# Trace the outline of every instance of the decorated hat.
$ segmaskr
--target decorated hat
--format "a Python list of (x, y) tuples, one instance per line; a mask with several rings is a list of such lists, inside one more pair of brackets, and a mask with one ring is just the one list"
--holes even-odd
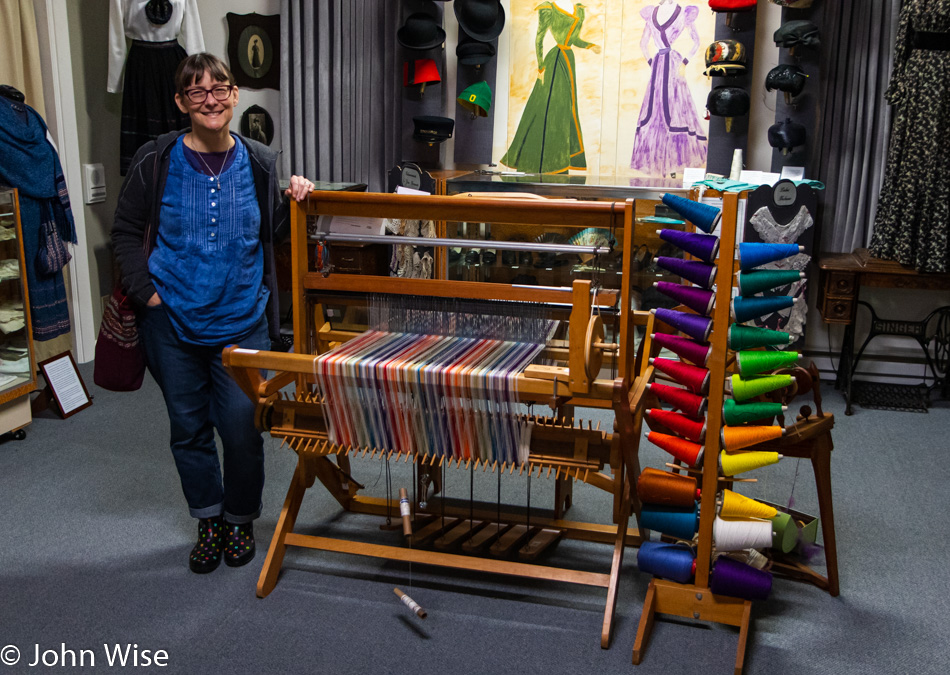
[(437, 47), (445, 41), (446, 34), (435, 18), (428, 14), (420, 12), (409, 15), (401, 28), (397, 32), (397, 40), (403, 46), (410, 49), (425, 50)]
[(437, 84), (441, 82), (441, 78), (435, 60), (426, 58), (428, 59), (418, 59), (405, 61), (403, 71), (403, 87), (418, 85)]
[(780, 64), (769, 71), (767, 75), (765, 84), (768, 91), (777, 90), (788, 93), (793, 97), (801, 93), (805, 86), (807, 76), (799, 66), (791, 64)]
[(709, 5), (712, 10), (716, 12), (735, 12), (750, 11), (755, 9), (757, 4), (757, 0), (709, 0)]
[(456, 53), (459, 65), (474, 66), (480, 66), (489, 62), (496, 52), (495, 48), (492, 44), (476, 40), (460, 29), (459, 36), (459, 42), (456, 49)]
[(768, 129), (768, 139), (771, 146), (782, 151), (783, 154), (787, 154), (796, 147), (804, 145), (806, 141), (806, 131), (805, 127), (786, 118), (783, 122), (776, 123)]
[(746, 69), (746, 50), (743, 44), (735, 40), (717, 40), (709, 45), (706, 50), (706, 69), (705, 74), (709, 76), (728, 76), (744, 74)]
[(473, 84), (468, 87), (458, 96), (457, 100), (461, 106), (472, 112), (473, 116), (487, 117), (492, 104), (492, 93), (487, 81), (481, 81)]
[(454, 9), (459, 25), (469, 36), (484, 42), (490, 42), (499, 36), (503, 29), (505, 21), (505, 13), (499, 0), (454, 0)]
[(787, 21), (775, 31), (773, 38), (776, 45), (780, 47), (791, 48), (801, 45), (808, 47), (817, 47), (820, 43), (818, 27), (812, 22), (804, 20)]
[(774, 4), (795, 9), (808, 8), (812, 6), (814, 0), (771, 0)]
[(454, 120), (450, 118), (435, 116), (417, 116), (413, 118), (414, 127), (413, 138), (420, 141), (430, 144), (441, 143), (451, 137), (454, 129)]
[(731, 131), (731, 124), (732, 118), (748, 114), (750, 107), (750, 98), (747, 91), (738, 87), (716, 86), (707, 97), (707, 109), (711, 115), (726, 117), (726, 132)]

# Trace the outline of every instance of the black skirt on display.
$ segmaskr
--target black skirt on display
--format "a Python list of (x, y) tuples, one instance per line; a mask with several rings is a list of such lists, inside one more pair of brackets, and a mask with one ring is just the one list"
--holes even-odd
[(164, 133), (190, 126), (189, 117), (178, 109), (174, 99), (175, 94), (174, 75), (179, 63), (188, 55), (177, 41), (159, 42), (145, 42), (133, 40), (127, 58), (125, 68), (121, 123), (120, 156), (120, 168), (122, 175), (126, 174), (135, 153), (142, 145)]

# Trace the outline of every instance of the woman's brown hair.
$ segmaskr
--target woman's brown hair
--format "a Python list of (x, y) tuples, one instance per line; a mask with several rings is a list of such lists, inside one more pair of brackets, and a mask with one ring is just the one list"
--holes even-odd
[(205, 52), (187, 56), (179, 65), (176, 71), (174, 80), (177, 91), (183, 95), (186, 89), (202, 79), (207, 71), (215, 82), (227, 82), (231, 85), (235, 85), (236, 81), (230, 70), (220, 58)]

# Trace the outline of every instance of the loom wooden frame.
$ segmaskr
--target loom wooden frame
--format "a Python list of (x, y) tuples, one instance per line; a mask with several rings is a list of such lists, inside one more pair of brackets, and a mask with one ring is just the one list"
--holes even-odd
[[(485, 299), (540, 301), (568, 305), (575, 320), (569, 324), (568, 368), (523, 373), (518, 379), (519, 396), (526, 400), (611, 409), (617, 405), (621, 382), (635, 377), (634, 325), (646, 325), (648, 336), (654, 327), (652, 314), (625, 310), (631, 306), (630, 289), (625, 283), (618, 300), (616, 292), (596, 294), (600, 305), (620, 302), (619, 345), (615, 360), (621, 378), (607, 381), (586, 377), (583, 349), (592, 307), (592, 295), (589, 281), (576, 281), (571, 289), (561, 290), (437, 280), (414, 280), (344, 275), (324, 276), (308, 269), (306, 220), (308, 215), (336, 215), (426, 219), (436, 221), (494, 222), (622, 229), (624, 251), (633, 251), (634, 202), (584, 202), (331, 192), (313, 192), (307, 201), (291, 206), (291, 232), (295, 354), (268, 353), (229, 348), (223, 354), (223, 362), (249, 397), (258, 403), (259, 426), (290, 443), (299, 459), (258, 581), (257, 594), (263, 598), (275, 588), (287, 546), (292, 546), (420, 563), (437, 566), (601, 587), (607, 589), (601, 646), (609, 647), (624, 547), (639, 545), (643, 537), (639, 529), (628, 529), (628, 518), (639, 513), (639, 503), (631, 482), (640, 473), (636, 447), (620, 443), (619, 435), (564, 425), (561, 418), (540, 421), (536, 435), (557, 434), (567, 439), (559, 444), (547, 439), (545, 448), (563, 448), (563, 454), (550, 456), (533, 455), (528, 470), (555, 474), (557, 503), (570, 493), (570, 480), (581, 480), (614, 494), (613, 525), (568, 521), (557, 507), (553, 518), (532, 518), (532, 524), (563, 529), (565, 537), (613, 544), (610, 573), (598, 573), (299, 534), (293, 531), (303, 496), (317, 478), (348, 511), (383, 515), (393, 506), (384, 499), (359, 496), (350, 474), (350, 457), (361, 449), (333, 446), (315, 421), (320, 403), (304, 394), (287, 401), (278, 394), (281, 388), (296, 380), (298, 393), (311, 391), (316, 332), (326, 332), (320, 307), (308, 299), (323, 292), (378, 292)], [(639, 386), (636, 395), (624, 398), (624, 408), (633, 415), (639, 430), (645, 387)], [(631, 255), (624, 255), (623, 279), (630, 278)], [(363, 448), (361, 453), (391, 457), (394, 453)], [(495, 465), (480, 468), (513, 472), (516, 466)], [(590, 469), (610, 463), (613, 475)], [(275, 370), (274, 376), (264, 381), (259, 369)], [(437, 459), (414, 456), (412, 461), (423, 464)], [(354, 334), (338, 331), (332, 337), (344, 340)], [(500, 522), (514, 522), (514, 516), (504, 514)], [(586, 465), (573, 459), (574, 454), (588, 459)], [(456, 512), (447, 506), (446, 516)]]

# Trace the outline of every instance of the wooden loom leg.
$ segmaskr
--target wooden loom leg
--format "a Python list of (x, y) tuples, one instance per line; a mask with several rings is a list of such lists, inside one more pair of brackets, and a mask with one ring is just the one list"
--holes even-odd
[(746, 651), (747, 642), (751, 620), (751, 602), (746, 602), (741, 620), (739, 638), (737, 648), (736, 661), (734, 675), (742, 675)]
[(830, 432), (816, 439), (811, 459), (815, 477), (818, 495), (822, 534), (825, 551), (829, 594), (834, 597), (839, 596), (839, 584), (831, 482), (830, 458), (832, 449), (831, 445)]
[(656, 589), (655, 582), (651, 580), (645, 599), (638, 628), (632, 655), (632, 663), (637, 666), (641, 663), (645, 649), (650, 637), (655, 619), (656, 597)]
[[(605, 610), (605, 615), (602, 630), (601, 647), (605, 649), (609, 648), (612, 636), (612, 627), (617, 601), (620, 573), (625, 544), (628, 516), (620, 519), (617, 537), (615, 544), (613, 556)], [(629, 514), (629, 505), (626, 500), (622, 508), (625, 513)]]
[(257, 596), (261, 598), (265, 597), (273, 590), (276, 585), (286, 550), (285, 540), (287, 535), (292, 532), (305, 491), (313, 482), (312, 474), (308, 476), (307, 465), (307, 459), (298, 456), (298, 462), (287, 493), (264, 563), (257, 585)]

